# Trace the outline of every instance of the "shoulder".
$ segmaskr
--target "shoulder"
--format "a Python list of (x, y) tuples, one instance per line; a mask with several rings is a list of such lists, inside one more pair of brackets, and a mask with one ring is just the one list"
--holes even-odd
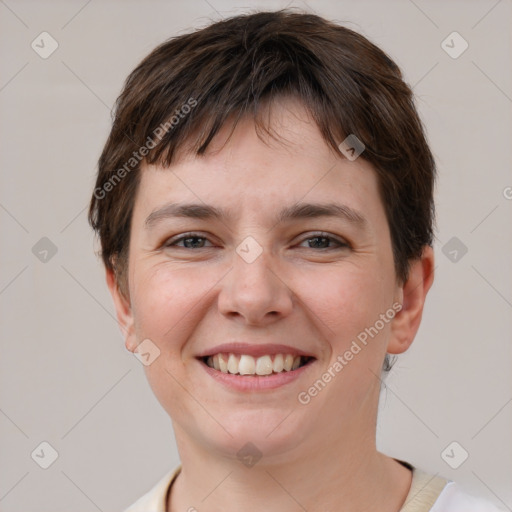
[(493, 503), (482, 498), (469, 494), (458, 484), (452, 481), (446, 484), (430, 511), (433, 512), (497, 512), (504, 511), (507, 509), (499, 507)]
[(134, 503), (122, 512), (166, 512), (167, 500), (167, 494), (170, 487), (181, 470), (181, 466), (178, 467), (168, 472), (146, 493), (142, 496)]
[(412, 472), (412, 480), (410, 489), (403, 506), (399, 512), (498, 512), (508, 510), (480, 497), (475, 496), (468, 492), (459, 484), (449, 480), (437, 474), (434, 475), (417, 468), (406, 462), (398, 460), (400, 463), (409, 468)]

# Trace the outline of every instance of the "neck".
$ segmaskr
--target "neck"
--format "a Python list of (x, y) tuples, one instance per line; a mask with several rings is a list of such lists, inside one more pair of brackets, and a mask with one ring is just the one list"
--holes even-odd
[(340, 428), (334, 430), (339, 434), (337, 438), (325, 434), (323, 441), (318, 439), (301, 444), (291, 453), (278, 457), (263, 456), (253, 467), (246, 467), (237, 459), (215, 455), (191, 441), (179, 427), (175, 426), (175, 433), (182, 464), (182, 469), (173, 486), (169, 498), (167, 511), (172, 512), (180, 510), (206, 509), (212, 512), (232, 512), (249, 508), (271, 512), (315, 510), (379, 510), (383, 512), (398, 512), (407, 496), (411, 483), (411, 472), (396, 461), (376, 451), (374, 431), (363, 433), (355, 427), (350, 431)]

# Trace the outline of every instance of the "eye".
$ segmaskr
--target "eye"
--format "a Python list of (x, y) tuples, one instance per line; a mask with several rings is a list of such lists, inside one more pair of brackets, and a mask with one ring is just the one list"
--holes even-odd
[[(187, 249), (199, 249), (213, 247), (215, 246), (204, 236), (198, 233), (187, 233), (182, 235), (172, 238), (165, 242), (164, 247), (175, 247)], [(328, 250), (339, 249), (349, 247), (349, 244), (342, 240), (329, 235), (326, 233), (316, 233), (304, 239), (299, 246), (305, 243), (309, 243), (306, 248), (313, 249)]]
[(303, 243), (308, 243), (310, 249), (321, 249), (325, 250), (334, 249), (339, 249), (349, 247), (349, 244), (342, 240), (332, 237), (325, 233), (317, 233), (303, 240), (302, 244)]
[[(208, 240), (207, 238), (197, 233), (188, 233), (171, 239), (165, 242), (164, 247), (178, 247), (188, 249), (195, 249), (208, 248), (204, 246)], [(180, 244), (183, 243), (183, 245)]]

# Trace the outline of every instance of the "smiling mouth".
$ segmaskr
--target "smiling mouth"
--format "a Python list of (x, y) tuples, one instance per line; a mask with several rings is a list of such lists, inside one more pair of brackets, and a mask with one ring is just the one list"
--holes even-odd
[(315, 357), (303, 356), (295, 356), (291, 354), (286, 354), (264, 355), (259, 357), (243, 354), (240, 355), (231, 353), (221, 353), (199, 358), (204, 364), (213, 369), (223, 373), (244, 376), (269, 376), (293, 371), (309, 364), (315, 360)]

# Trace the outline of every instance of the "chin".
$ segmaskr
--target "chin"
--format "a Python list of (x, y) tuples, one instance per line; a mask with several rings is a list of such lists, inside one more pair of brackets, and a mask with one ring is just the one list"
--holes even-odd
[[(256, 410), (241, 411), (235, 414), (224, 414), (222, 424), (229, 434), (221, 427), (199, 433), (203, 440), (210, 445), (212, 449), (227, 457), (233, 457), (240, 460), (246, 455), (257, 457), (265, 457), (266, 462), (271, 462), (273, 457), (279, 457), (296, 450), (304, 439), (306, 431), (304, 421), (298, 421), (298, 414), (283, 407), (276, 407), (266, 410), (260, 407)], [(204, 427), (204, 423), (200, 425)]]

